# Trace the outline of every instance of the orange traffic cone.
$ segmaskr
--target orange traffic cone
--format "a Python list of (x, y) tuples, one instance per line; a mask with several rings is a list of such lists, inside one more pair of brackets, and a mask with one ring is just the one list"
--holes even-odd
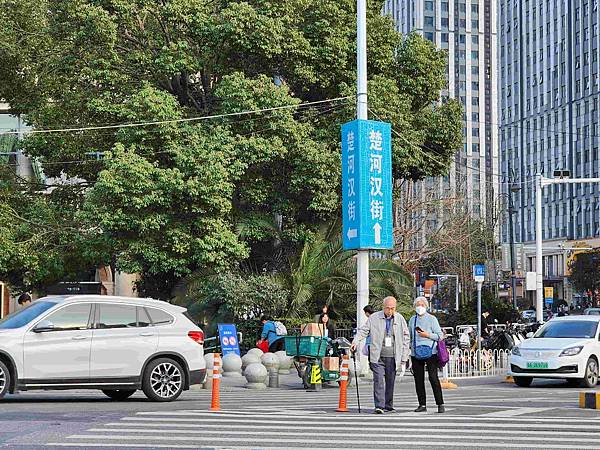
[(213, 411), (220, 411), (220, 395), (219, 391), (220, 383), (220, 373), (221, 359), (219, 353), (214, 353), (212, 391), (211, 405), (210, 410)]
[(349, 361), (349, 355), (343, 355), (341, 364), (340, 369), (340, 386), (339, 405), (336, 411), (339, 412), (348, 412), (349, 410), (347, 406), (347, 387), (348, 383)]

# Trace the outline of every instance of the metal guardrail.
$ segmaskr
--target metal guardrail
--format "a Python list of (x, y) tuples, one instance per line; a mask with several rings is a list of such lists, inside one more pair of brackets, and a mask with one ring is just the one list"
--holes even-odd
[[(447, 365), (448, 375), (449, 378), (459, 378), (506, 375), (508, 368), (508, 358), (511, 350), (487, 350), (487, 349), (471, 351), (455, 348), (450, 351), (450, 359)], [(481, 360), (481, 367), (477, 368), (478, 362), (478, 353), (481, 352), (480, 358)]]

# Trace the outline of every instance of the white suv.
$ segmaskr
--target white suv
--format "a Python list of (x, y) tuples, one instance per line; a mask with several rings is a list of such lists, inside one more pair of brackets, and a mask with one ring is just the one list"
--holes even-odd
[(148, 398), (155, 401), (173, 401), (191, 385), (204, 382), (206, 371), (203, 348), (204, 332), (189, 319), (184, 308), (156, 300), (105, 296), (78, 295), (45, 297), (0, 321), (0, 397), (18, 390), (47, 389), (99, 389), (112, 399), (121, 400), (128, 398), (138, 389), (142, 389)]

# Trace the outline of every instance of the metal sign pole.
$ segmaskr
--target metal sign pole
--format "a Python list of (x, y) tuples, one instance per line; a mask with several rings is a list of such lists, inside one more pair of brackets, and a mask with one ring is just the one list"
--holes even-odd
[(481, 370), (481, 361), (482, 339), (482, 320), (481, 322), (482, 314), (481, 296), (482, 288), (482, 282), (477, 282), (477, 307), (478, 321), (477, 344), (477, 369), (480, 374)]
[[(367, 85), (367, 22), (366, 20), (367, 0), (357, 0), (357, 119), (362, 120), (368, 120)], [(369, 250), (358, 250), (357, 251), (357, 307), (356, 316), (358, 329), (366, 320), (363, 313), (363, 308), (369, 303)]]

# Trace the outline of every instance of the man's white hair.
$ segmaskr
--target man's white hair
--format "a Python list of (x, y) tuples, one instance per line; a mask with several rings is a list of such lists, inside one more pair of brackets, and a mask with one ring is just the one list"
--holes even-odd
[(429, 303), (426, 297), (422, 296), (420, 296), (416, 298), (413, 303), (413, 306), (416, 306), (417, 302), (421, 301), (425, 303), (425, 307), (427, 308), (429, 307)]

